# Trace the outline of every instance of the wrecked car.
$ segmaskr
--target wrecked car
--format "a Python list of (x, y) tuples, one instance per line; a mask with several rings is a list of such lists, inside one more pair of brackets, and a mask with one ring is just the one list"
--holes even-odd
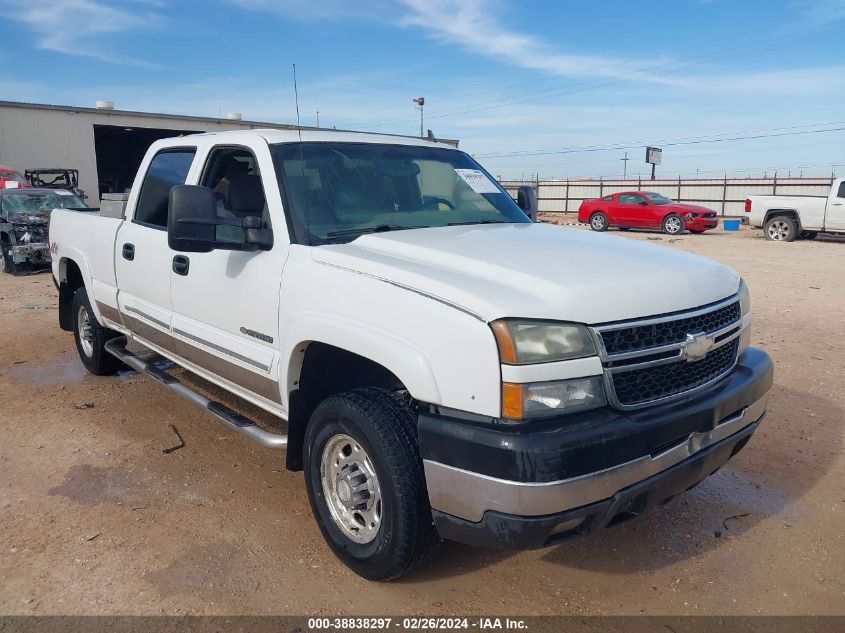
[(65, 208), (82, 209), (87, 207), (82, 199), (70, 191), (53, 189), (35, 188), (0, 190), (0, 259), (0, 271), (13, 274), (23, 265), (28, 264), (35, 266), (49, 264), (51, 260), (48, 237), (49, 215), (54, 208)]

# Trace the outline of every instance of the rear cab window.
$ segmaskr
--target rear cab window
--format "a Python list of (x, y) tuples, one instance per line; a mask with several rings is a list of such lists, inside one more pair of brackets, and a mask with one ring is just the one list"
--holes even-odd
[(152, 159), (143, 180), (133, 219), (134, 223), (166, 231), (170, 190), (173, 186), (185, 184), (197, 150), (191, 146), (160, 150)]

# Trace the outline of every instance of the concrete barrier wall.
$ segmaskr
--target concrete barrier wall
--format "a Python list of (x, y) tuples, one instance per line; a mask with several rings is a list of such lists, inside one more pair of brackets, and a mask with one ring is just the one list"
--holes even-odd
[(517, 188), (524, 184), (532, 185), (537, 193), (539, 210), (543, 212), (576, 212), (584, 199), (596, 198), (622, 191), (651, 191), (660, 193), (679, 202), (698, 204), (712, 209), (722, 216), (743, 216), (745, 198), (756, 195), (827, 196), (832, 183), (832, 178), (789, 178), (729, 179), (662, 179), (653, 181), (644, 179), (614, 180), (542, 180), (538, 182), (502, 181), (502, 186), (515, 198)]

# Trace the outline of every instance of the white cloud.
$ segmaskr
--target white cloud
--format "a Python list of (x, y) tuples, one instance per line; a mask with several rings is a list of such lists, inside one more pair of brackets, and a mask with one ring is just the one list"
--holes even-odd
[(159, 14), (149, 8), (137, 9), (137, 5), (160, 6), (155, 0), (126, 3), (122, 5), (108, 4), (95, 0), (30, 0), (16, 8), (5, 8), (5, 16), (25, 24), (34, 32), (37, 46), (42, 49), (66, 54), (90, 57), (112, 63), (142, 67), (152, 67), (149, 63), (142, 59), (124, 56), (111, 51), (107, 47), (111, 36), (127, 33), (154, 26), (161, 20)]

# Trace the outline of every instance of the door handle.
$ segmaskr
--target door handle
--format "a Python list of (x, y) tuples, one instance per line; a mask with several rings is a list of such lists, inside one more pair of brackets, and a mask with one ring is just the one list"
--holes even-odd
[(186, 277), (189, 271), (190, 262), (189, 258), (183, 255), (177, 255), (173, 257), (172, 264), (172, 269), (175, 273)]
[(124, 243), (122, 247), (122, 254), (123, 258), (130, 261), (134, 261), (135, 248), (133, 244), (129, 243)]

